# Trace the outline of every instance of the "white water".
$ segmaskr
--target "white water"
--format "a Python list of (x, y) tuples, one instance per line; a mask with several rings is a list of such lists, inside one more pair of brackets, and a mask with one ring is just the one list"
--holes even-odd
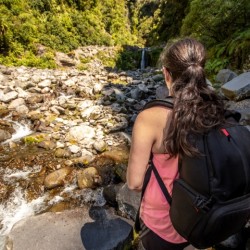
[(145, 48), (143, 48), (142, 51), (141, 62), (140, 66), (141, 70), (145, 69)]
[[(49, 206), (53, 205), (64, 200), (66, 194), (74, 199), (80, 200), (82, 204), (90, 203), (96, 206), (103, 206), (106, 202), (103, 196), (103, 187), (95, 190), (89, 189), (84, 189), (77, 193), (73, 192), (77, 189), (77, 184), (72, 184), (74, 185), (66, 186), (61, 192), (61, 193), (55, 196), (48, 201), (49, 197), (46, 193), (42, 196), (29, 202), (26, 201), (25, 196), (25, 190), (18, 186), (16, 188), (6, 203), (0, 204), (0, 222), (2, 225), (0, 232), (0, 250), (3, 250), (5, 238), (4, 236), (8, 234), (11, 230), (14, 224), (23, 219), (36, 214), (40, 212), (45, 210)], [(21, 171), (14, 173), (8, 173), (4, 175), (4, 180), (9, 179), (10, 183), (13, 178), (29, 178), (29, 174), (32, 174), (32, 172), (27, 170), (23, 172)]]
[[(15, 188), (6, 202), (0, 203), (0, 250), (4, 249), (5, 240), (5, 236), (10, 232), (14, 224), (21, 220), (38, 213), (43, 211), (50, 206), (62, 201), (68, 196), (74, 199), (79, 199), (82, 204), (91, 203), (97, 206), (103, 206), (106, 202), (102, 194), (103, 189), (102, 188), (95, 190), (84, 190), (81, 192), (76, 194), (77, 185), (75, 184), (65, 187), (63, 191), (59, 194), (51, 198), (46, 193), (42, 196), (29, 202), (25, 198), (25, 190), (18, 185), (18, 180), (28, 180), (32, 175), (37, 173), (41, 171), (41, 166), (25, 166), (22, 170), (16, 169), (3, 169), (2, 170), (0, 166), (0, 171), (3, 175), (3, 179), (8, 185), (15, 186)], [(13, 126), (16, 131), (10, 139), (6, 140), (3, 144), (11, 142), (33, 133), (27, 125), (16, 122), (10, 121), (15, 125)]]
[(35, 166), (27, 166), (22, 169), (23, 170), (14, 169), (10, 169), (8, 168), (4, 169), (4, 173), (3, 177), (4, 181), (10, 184), (12, 184), (16, 182), (16, 180), (24, 179), (26, 180), (28, 179), (30, 174), (32, 174), (40, 172), (41, 168), (41, 166), (37, 165)]
[(21, 138), (31, 134), (32, 133), (34, 132), (29, 128), (29, 126), (28, 125), (19, 123), (20, 122), (12, 121), (10, 122), (13, 123), (13, 126), (15, 130), (15, 132), (10, 139), (7, 140), (2, 143), (3, 144), (10, 143), (8, 142), (15, 141), (21, 139)]
[(14, 224), (20, 220), (27, 217), (35, 214), (43, 209), (45, 204), (44, 202), (46, 197), (46, 195), (43, 196), (33, 200), (29, 203), (26, 201), (23, 192), (20, 187), (17, 187), (13, 193), (12, 193), (10, 198), (7, 203), (4, 204), (0, 204), (0, 219), (1, 223), (3, 226), (0, 231), (0, 235), (3, 236), (9, 233)]

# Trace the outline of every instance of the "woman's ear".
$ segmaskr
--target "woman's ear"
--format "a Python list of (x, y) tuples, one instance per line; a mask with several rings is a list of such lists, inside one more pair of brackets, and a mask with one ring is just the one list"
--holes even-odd
[(172, 82), (172, 77), (170, 71), (165, 67), (162, 68), (165, 81), (168, 88), (169, 89), (170, 89)]

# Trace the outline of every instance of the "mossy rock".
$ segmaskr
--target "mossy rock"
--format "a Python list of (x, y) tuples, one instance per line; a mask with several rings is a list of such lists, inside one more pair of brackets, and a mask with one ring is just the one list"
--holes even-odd
[(30, 135), (26, 136), (23, 138), (22, 139), (24, 143), (30, 145), (30, 144), (34, 144), (39, 143), (45, 140), (46, 139), (46, 135), (44, 134), (33, 134), (35, 135)]

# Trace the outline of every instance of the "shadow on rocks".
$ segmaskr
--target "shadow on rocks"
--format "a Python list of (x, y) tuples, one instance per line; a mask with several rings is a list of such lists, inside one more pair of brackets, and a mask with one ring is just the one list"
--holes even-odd
[(125, 248), (125, 246), (129, 246), (132, 240), (132, 226), (127, 222), (121, 218), (117, 216), (111, 215), (105, 208), (101, 207), (96, 207), (92, 206), (89, 211), (89, 216), (95, 221), (84, 224), (81, 230), (81, 237), (84, 249), (89, 250), (121, 250)]

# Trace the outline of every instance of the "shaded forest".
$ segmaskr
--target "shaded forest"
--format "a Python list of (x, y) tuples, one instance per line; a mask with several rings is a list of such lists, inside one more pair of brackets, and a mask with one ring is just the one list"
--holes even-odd
[[(81, 46), (91, 45), (153, 47), (162, 47), (167, 41), (190, 35), (204, 43), (208, 51), (208, 61), (206, 68), (210, 75), (222, 68), (228, 67), (240, 71), (250, 68), (250, 1), (246, 0), (154, 0), (54, 0), (0, 0), (0, 63), (7, 65), (21, 65), (52, 68), (56, 66), (53, 61), (55, 51), (61, 51), (67, 53)], [(41, 56), (38, 49), (41, 45), (47, 47), (46, 52)]]

